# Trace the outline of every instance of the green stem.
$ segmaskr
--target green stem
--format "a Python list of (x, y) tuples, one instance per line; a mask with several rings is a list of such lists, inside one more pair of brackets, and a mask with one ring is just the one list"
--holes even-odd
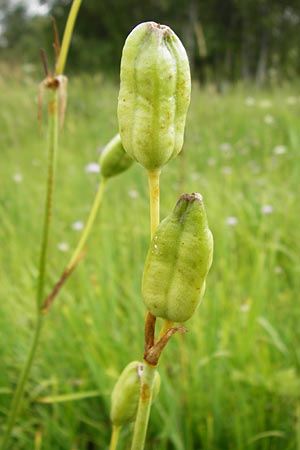
[(42, 238), (39, 266), (39, 275), (37, 291), (37, 306), (39, 311), (44, 295), (44, 289), (46, 269), (46, 264), (48, 248), (50, 226), (52, 213), (52, 203), (55, 172), (56, 159), (58, 143), (58, 103), (57, 105), (58, 95), (57, 91), (51, 91), (48, 108), (49, 131), (48, 132), (48, 170), (47, 185), (45, 206), (44, 215), (43, 233)]
[(116, 450), (117, 448), (118, 440), (121, 427), (119, 426), (113, 425), (112, 430), (110, 445), (109, 450)]
[(155, 366), (149, 365), (145, 360), (144, 364), (144, 368), (141, 381), (141, 391), (137, 413), (136, 419), (134, 427), (133, 439), (132, 441), (131, 450), (143, 450), (145, 445), (146, 436), (150, 414), (152, 400), (153, 386), (156, 368)]
[(35, 355), (38, 344), (41, 331), (43, 323), (43, 316), (39, 313), (35, 327), (34, 334), (30, 350), (26, 361), (19, 378), (17, 386), (15, 390), (6, 425), (6, 429), (2, 438), (1, 446), (1, 450), (6, 450), (9, 441), (11, 436), (12, 430), (16, 420), (19, 410), (20, 405), (22, 400), (25, 386)]
[(38, 344), (43, 323), (43, 316), (40, 310), (40, 305), (43, 299), (48, 245), (52, 208), (52, 203), (55, 168), (55, 163), (57, 148), (58, 118), (57, 109), (57, 91), (51, 91), (49, 100), (48, 145), (48, 170), (46, 196), (45, 206), (43, 231), (41, 245), (41, 251), (39, 265), (39, 273), (37, 289), (37, 314), (33, 338), (29, 352), (25, 363), (19, 378), (17, 386), (14, 394), (7, 421), (6, 429), (3, 436), (0, 449), (5, 450), (11, 436), (12, 430), (16, 420), (23, 396), (25, 387), (32, 364), (34, 360)]
[(107, 180), (103, 178), (100, 184), (97, 192), (86, 224), (80, 239), (76, 248), (69, 262), (66, 270), (69, 270), (74, 264), (80, 255), (82, 251), (90, 232), (96, 217), (97, 212), (100, 204), (102, 200)]
[[(141, 385), (139, 403), (134, 428), (131, 450), (143, 450), (144, 448), (149, 420), (153, 393), (153, 384), (155, 375), (156, 367), (151, 365), (144, 361), (144, 369), (141, 378)], [(159, 169), (155, 171), (148, 171), (149, 194), (150, 200), (150, 222), (151, 240), (153, 237), (156, 229), (160, 221), (160, 176), (161, 170)]]
[(72, 35), (76, 19), (82, 0), (74, 0), (71, 7), (68, 17), (65, 29), (61, 48), (58, 60), (56, 66), (55, 75), (63, 74), (66, 61)]
[(156, 171), (148, 171), (148, 179), (150, 199), (150, 220), (151, 240), (153, 236), (158, 225), (160, 221), (160, 188), (159, 186), (161, 169), (157, 169)]

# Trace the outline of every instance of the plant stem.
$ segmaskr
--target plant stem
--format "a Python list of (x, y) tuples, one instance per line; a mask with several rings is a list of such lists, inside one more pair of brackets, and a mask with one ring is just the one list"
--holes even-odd
[(160, 340), (172, 326), (173, 326), (174, 322), (164, 319), (162, 327), (158, 336), (158, 340)]
[[(158, 171), (148, 172), (148, 179), (150, 195), (150, 207), (151, 229), (151, 240), (160, 221), (160, 193), (159, 184), (161, 169), (156, 170)], [(159, 334), (158, 339), (160, 339), (164, 335), (167, 330), (173, 326), (173, 322), (164, 320), (162, 328)]]
[(67, 23), (65, 29), (61, 48), (58, 60), (56, 66), (55, 75), (63, 74), (66, 61), (72, 35), (74, 26), (79, 9), (81, 4), (81, 0), (74, 0), (71, 7), (68, 17)]
[(37, 290), (37, 313), (32, 343), (25, 363), (19, 378), (18, 383), (13, 398), (7, 421), (6, 430), (3, 437), (0, 449), (5, 450), (11, 436), (12, 430), (16, 420), (24, 393), (25, 386), (36, 352), (43, 323), (43, 316), (40, 310), (40, 305), (43, 299), (48, 245), (50, 225), (52, 212), (52, 202), (54, 181), (55, 169), (55, 163), (57, 148), (58, 121), (57, 106), (57, 91), (51, 91), (50, 94), (48, 115), (48, 167), (47, 184), (44, 216), (44, 220), (39, 267), (39, 272)]
[(159, 185), (161, 169), (157, 169), (156, 171), (148, 171), (148, 178), (150, 198), (150, 220), (151, 240), (160, 221), (160, 190)]
[(46, 269), (46, 264), (48, 248), (50, 226), (52, 213), (52, 206), (53, 192), (55, 173), (56, 159), (58, 143), (58, 91), (51, 91), (48, 106), (48, 169), (47, 184), (44, 217), (43, 231), (39, 267), (39, 274), (37, 292), (37, 307), (39, 311), (44, 295), (44, 289)]
[[(153, 390), (153, 383), (155, 375), (156, 367), (151, 365), (144, 361), (144, 369), (141, 378), (141, 384), (140, 395), (136, 419), (134, 429), (131, 450), (143, 450), (145, 444), (146, 436), (150, 414)], [(160, 221), (160, 194), (159, 183), (161, 170), (157, 169), (156, 171), (148, 171), (148, 177), (150, 200), (150, 222), (151, 240), (153, 237), (156, 229)]]
[(121, 426), (119, 426), (113, 425), (112, 430), (110, 445), (109, 450), (116, 450), (117, 448), (118, 441), (119, 435), (121, 428)]
[(156, 370), (156, 366), (152, 366), (145, 361), (144, 364), (144, 368), (141, 381), (141, 390), (137, 414), (135, 423), (134, 427), (133, 442), (132, 440), (131, 450), (143, 450), (144, 448), (150, 413), (152, 400), (153, 386), (154, 379)]
[(11, 433), (16, 420), (19, 409), (20, 404), (22, 400), (24, 389), (28, 376), (32, 363), (34, 359), (38, 343), (43, 322), (43, 316), (39, 313), (35, 327), (34, 334), (29, 354), (28, 353), (27, 359), (20, 375), (17, 386), (15, 390), (8, 417), (5, 431), (2, 439), (1, 446), (1, 450), (5, 450), (11, 436)]
[[(34, 360), (40, 337), (44, 317), (41, 311), (41, 305), (43, 301), (48, 247), (50, 226), (52, 213), (52, 202), (54, 182), (56, 157), (58, 140), (58, 93), (56, 89), (50, 91), (50, 96), (48, 106), (48, 170), (46, 196), (44, 218), (39, 266), (39, 271), (36, 301), (37, 305), (36, 320), (32, 343), (24, 366), (19, 378), (8, 416), (6, 429), (3, 436), (0, 449), (5, 450), (11, 436), (12, 430), (16, 420), (23, 396), (25, 387), (32, 364)], [(62, 46), (56, 68), (55, 75), (59, 75), (63, 73), (75, 22), (81, 2), (81, 0), (74, 0), (70, 11), (65, 29)]]
[(66, 270), (70, 269), (74, 264), (78, 258), (85, 244), (94, 222), (96, 217), (99, 206), (102, 200), (107, 180), (103, 177), (97, 192), (86, 224), (81, 237), (76, 248), (73, 253), (71, 257)]

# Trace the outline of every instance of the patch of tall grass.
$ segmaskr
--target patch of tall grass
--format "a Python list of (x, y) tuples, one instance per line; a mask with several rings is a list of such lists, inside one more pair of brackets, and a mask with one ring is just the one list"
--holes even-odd
[[(163, 381), (160, 394), (154, 405), (147, 448), (165, 450), (224, 450), (228, 449), (245, 450), (289, 450), (300, 449), (300, 408), (299, 293), (300, 283), (299, 196), (300, 98), (297, 86), (285, 86), (267, 91), (248, 91), (238, 86), (221, 95), (211, 89), (200, 90), (195, 84), (186, 129), (186, 139), (183, 153), (163, 170), (161, 181), (161, 218), (171, 211), (181, 192), (201, 192), (204, 197), (210, 226), (215, 238), (215, 257), (204, 300), (197, 314), (186, 324), (191, 333), (174, 337), (163, 355), (160, 369)], [(87, 254), (56, 299), (46, 324), (35, 364), (31, 373), (20, 417), (14, 431), (13, 449), (17, 450), (35, 448), (64, 450), (107, 448), (110, 434), (109, 411), (110, 393), (119, 373), (129, 360), (141, 358), (143, 350), (143, 330), (144, 312), (140, 292), (141, 277), (149, 239), (148, 196), (147, 180), (140, 167), (135, 166), (123, 175), (110, 181), (93, 231), (89, 241)], [(35, 305), (34, 301), (46, 170), (44, 147), (36, 120), (37, 86), (33, 81), (13, 78), (1, 81), (0, 140), (1, 153), (0, 176), (1, 249), (0, 360), (0, 419), (3, 424), (10, 398), (29, 345)], [(65, 266), (78, 239), (80, 224), (85, 222), (100, 176), (87, 170), (88, 163), (98, 162), (99, 150), (117, 131), (116, 110), (118, 87), (100, 75), (70, 80), (66, 123), (60, 142), (47, 290), (51, 290)], [(129, 432), (124, 429), (119, 447), (126, 450)]]

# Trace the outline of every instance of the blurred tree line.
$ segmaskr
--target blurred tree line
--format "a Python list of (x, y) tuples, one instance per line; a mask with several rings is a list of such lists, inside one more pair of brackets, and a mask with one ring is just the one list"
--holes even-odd
[[(152, 20), (170, 25), (182, 40), (188, 52), (194, 77), (206, 82), (222, 83), (240, 80), (251, 81), (261, 84), (274, 80), (293, 79), (297, 77), (300, 71), (300, 0), (147, 0), (119, 0), (99, 1), (83, 0), (73, 39), (67, 71), (107, 71), (118, 74), (121, 53), (125, 38), (131, 29), (140, 22)], [(56, 0), (40, 1), (49, 5), (49, 14), (45, 16), (29, 16), (24, 6), (12, 6), (9, 0), (1, 0), (0, 20), (2, 31), (0, 38), (0, 50), (2, 58), (23, 63), (39, 63), (39, 48), (45, 48), (49, 57), (52, 53), (53, 32), (51, 16), (55, 18), (59, 30), (62, 35), (71, 0)]]

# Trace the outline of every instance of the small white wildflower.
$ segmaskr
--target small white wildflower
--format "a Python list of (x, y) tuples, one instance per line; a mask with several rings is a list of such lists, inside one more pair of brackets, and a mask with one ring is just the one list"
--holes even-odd
[(69, 244), (65, 242), (60, 242), (59, 244), (58, 242), (57, 248), (62, 252), (67, 252), (69, 249)]
[(283, 268), (280, 266), (275, 266), (274, 271), (275, 274), (279, 275), (283, 273)]
[(191, 180), (192, 180), (194, 181), (199, 179), (199, 173), (195, 172), (193, 172), (193, 174), (192, 172), (190, 176)]
[(225, 166), (221, 168), (221, 173), (225, 175), (230, 175), (232, 172), (232, 168), (229, 166)]
[(99, 173), (100, 169), (99, 164), (94, 162), (92, 162), (88, 164), (85, 167), (85, 172), (90, 173)]
[(239, 308), (241, 312), (248, 312), (250, 310), (250, 306), (249, 303), (245, 303), (239, 306), (241, 307)]
[(220, 145), (220, 150), (224, 152), (227, 152), (231, 150), (232, 148), (231, 144), (227, 142), (225, 142)]
[(255, 103), (255, 99), (252, 97), (247, 97), (245, 100), (245, 104), (248, 106), (253, 106)]
[(272, 106), (272, 102), (268, 99), (264, 99), (260, 101), (259, 106), (264, 109), (270, 108)]
[(248, 155), (249, 153), (249, 148), (243, 147), (245, 148), (241, 148), (240, 150), (240, 154), (243, 155)]
[(261, 213), (267, 215), (272, 214), (274, 210), (273, 206), (268, 204), (261, 206)]
[(210, 166), (214, 166), (216, 163), (216, 159), (214, 158), (210, 158), (207, 160), (207, 164)]
[(293, 96), (290, 96), (286, 99), (286, 103), (289, 105), (293, 105), (297, 103), (297, 98)]
[(72, 229), (76, 231), (79, 231), (83, 229), (84, 225), (85, 224), (81, 221), (77, 221), (72, 224)]
[(287, 152), (287, 148), (283, 145), (279, 145), (275, 147), (274, 146), (273, 153), (276, 155), (281, 155), (286, 153)]
[(32, 160), (32, 164), (34, 167), (38, 167), (41, 166), (41, 162), (40, 160), (35, 158), (35, 159)]
[(230, 216), (226, 218), (226, 224), (229, 226), (236, 226), (238, 224), (238, 220), (237, 218), (233, 216)]
[(261, 168), (260, 168), (255, 160), (250, 160), (248, 163), (248, 165), (250, 169), (253, 173), (257, 174), (261, 172)]
[(274, 117), (270, 115), (266, 115), (263, 120), (264, 120), (264, 123), (270, 125), (272, 125), (274, 122)]
[(139, 197), (139, 195), (138, 191), (137, 191), (133, 189), (132, 189), (128, 191), (128, 196), (133, 199), (135, 199)]
[(13, 178), (13, 180), (17, 183), (21, 183), (23, 180), (23, 175), (19, 173), (15, 173), (12, 178)]

